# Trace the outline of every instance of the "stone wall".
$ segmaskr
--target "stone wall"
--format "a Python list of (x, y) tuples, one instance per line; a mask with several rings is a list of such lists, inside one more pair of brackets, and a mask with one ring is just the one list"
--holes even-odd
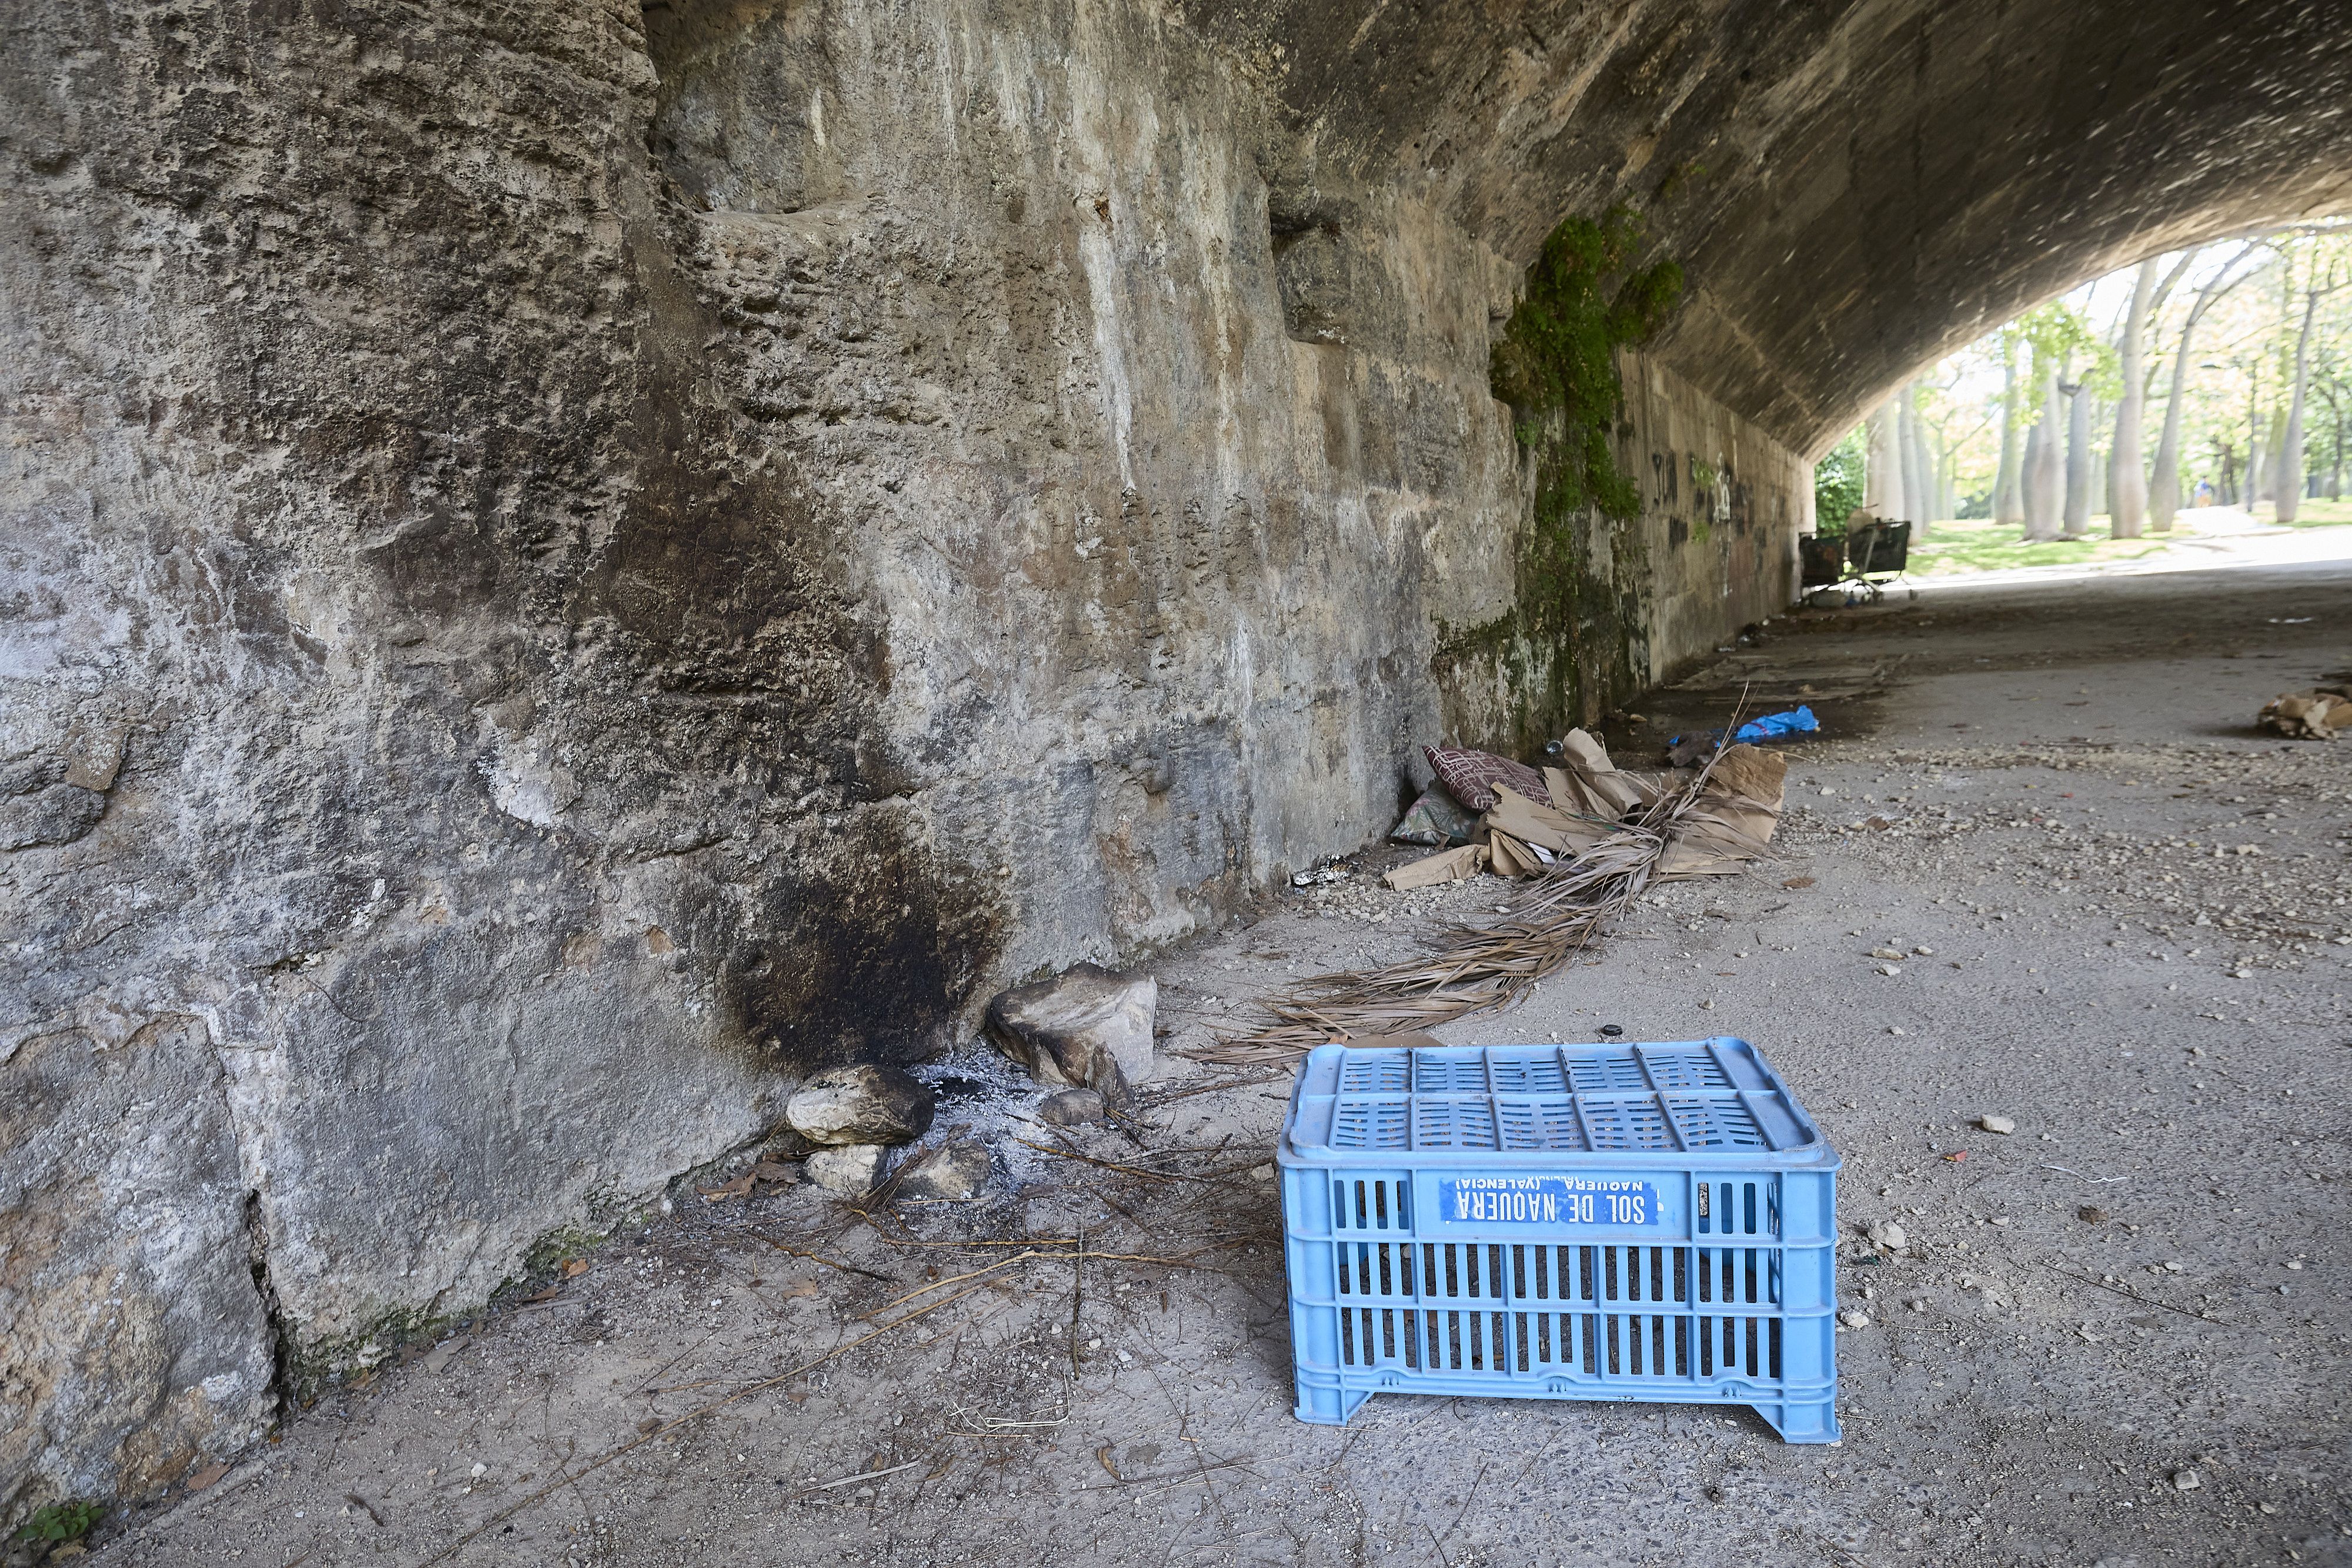
[(1086, 958), (1126, 960), (1216, 921), (1268, 882), (1386, 829), (1428, 739), (1523, 741), (1576, 721), (1787, 601), (1804, 466), (1664, 363), (1630, 355), (1619, 448), (1649, 502), (1634, 523), (1579, 525), (1602, 635), (1570, 647), (1478, 642), (1522, 597), (1528, 483), (1486, 361), (1518, 271), (1410, 181), (1328, 167), (1247, 57), (1147, 8), (914, 0), (898, 5), (212, 5), (46, 6), (6, 55), (5, 455), (0, 488), (0, 1500), (142, 1492), (261, 1433), (281, 1392), (371, 1360), (761, 1131), (797, 1072), (850, 1057), (913, 1058), (937, 1047), (999, 983)]

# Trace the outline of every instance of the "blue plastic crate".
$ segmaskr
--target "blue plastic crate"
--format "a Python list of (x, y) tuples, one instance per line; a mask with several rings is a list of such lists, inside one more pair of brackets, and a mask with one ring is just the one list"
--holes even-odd
[(1279, 1146), (1297, 1416), (1307, 1422), (1343, 1424), (1373, 1392), (1751, 1405), (1789, 1442), (1834, 1442), (1834, 1182), (1841, 1161), (1780, 1078), (1745, 1040), (1719, 1038), (1685, 1043), (1399, 1049), (1324, 1046), (1309, 1054), (1297, 1082)]

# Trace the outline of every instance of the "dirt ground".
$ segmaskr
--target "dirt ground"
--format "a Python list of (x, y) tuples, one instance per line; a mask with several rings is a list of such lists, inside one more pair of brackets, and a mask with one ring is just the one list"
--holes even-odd
[[(1133, 1129), (1083, 1129), (1087, 1164), (1011, 1143), (1032, 1095), (977, 1059), (945, 1064), (942, 1119), (996, 1139), (996, 1196), (861, 1216), (805, 1187), (709, 1204), (681, 1186), (675, 1213), (595, 1252), (545, 1301), (494, 1311), (431, 1353), (322, 1401), (210, 1489), (111, 1525), (91, 1560), (110, 1564), (1150, 1564), (1194, 1563), (2232, 1564), (2349, 1562), (2345, 1107), (2352, 1072), (2352, 747), (2265, 738), (2249, 722), (2264, 698), (2352, 667), (2352, 546), (2302, 540), (2299, 558), (2180, 570), (1934, 588), (1916, 600), (1787, 620), (1607, 737), (1627, 762), (1653, 763), (1666, 733), (1722, 720), (1736, 679), (1772, 695), (1812, 685), (1828, 734), (1795, 749), (1781, 860), (1739, 877), (1674, 889), (1519, 1012), (1447, 1026), (1455, 1042), (1744, 1036), (1772, 1058), (1843, 1153), (1841, 1296), (1869, 1322), (1839, 1334), (1842, 1446), (1787, 1447), (1745, 1408), (1377, 1396), (1343, 1429), (1293, 1419), (1278, 1217), (1266, 1170), (1287, 1078), (1204, 1068), (1172, 1056), (1248, 1017), (1247, 998), (1298, 975), (1404, 955), (1432, 915), (1475, 915), (1499, 883), (1394, 895), (1372, 877), (1402, 855), (1382, 847), (1157, 966), (1171, 1056)], [(1884, 1259), (1854, 1232), (1892, 1218), (1909, 1232), (1906, 1255)]]

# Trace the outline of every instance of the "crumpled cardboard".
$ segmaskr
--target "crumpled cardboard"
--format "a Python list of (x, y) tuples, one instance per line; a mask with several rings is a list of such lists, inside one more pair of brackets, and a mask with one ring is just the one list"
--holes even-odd
[(1487, 864), (1490, 852), (1487, 845), (1473, 843), (1445, 850), (1392, 869), (1382, 875), (1382, 883), (1392, 890), (1402, 891), (1460, 881), (1475, 876)]
[(1696, 803), (1684, 816), (1657, 871), (1661, 879), (1735, 873), (1747, 862), (1766, 855), (1783, 806), (1786, 758), (1745, 744), (1728, 747), (1717, 761)]
[[(1540, 875), (1551, 865), (1573, 861), (1621, 834), (1620, 820), (1657, 801), (1670, 786), (1665, 779), (1617, 768), (1600, 742), (1580, 729), (1565, 737), (1561, 765), (1543, 769), (1551, 805), (1534, 800), (1505, 782), (1492, 782), (1495, 804), (1478, 821), (1479, 842), (1460, 846), (1392, 870), (1382, 880), (1399, 891), (1465, 879), (1485, 869), (1512, 879)], [(1786, 759), (1747, 744), (1725, 749), (1695, 802), (1677, 819), (1656, 873), (1661, 880), (1727, 874), (1767, 854), (1783, 804)]]
[(2316, 688), (2276, 696), (2261, 710), (2258, 719), (2264, 727), (2293, 738), (2333, 739), (2338, 732), (2352, 728), (2352, 688)]

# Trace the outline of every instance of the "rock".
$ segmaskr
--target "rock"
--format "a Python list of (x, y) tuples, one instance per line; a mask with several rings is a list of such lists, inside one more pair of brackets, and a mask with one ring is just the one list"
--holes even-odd
[(248, 1216), (224, 1051), (200, 1019), (168, 1015), (111, 1042), (62, 1029), (17, 1043), (0, 1034), (0, 1491), (30, 1481), (37, 1496), (139, 1495), (163, 1486), (186, 1468), (258, 1441), (279, 1414), (275, 1354), (280, 1347), (255, 1277), (257, 1222)]
[(1260, 1182), (1271, 1182), (1276, 1178), (1276, 1167), (1270, 1164), (1265, 1164), (1253, 1168), (1249, 1173), (1252, 1179)]
[(2185, 1469), (2175, 1473), (2172, 1478), (2172, 1483), (2179, 1491), (2185, 1492), (2200, 1490), (2202, 1484), (2200, 1473), (2193, 1469)]
[(921, 1136), (933, 1124), (934, 1102), (931, 1090), (899, 1069), (863, 1064), (823, 1071), (807, 1080), (788, 1100), (783, 1112), (787, 1124), (814, 1144), (832, 1145), (905, 1144)]
[(938, 1151), (908, 1171), (897, 1189), (898, 1197), (913, 1199), (962, 1201), (979, 1197), (986, 1188), (993, 1170), (988, 1148), (975, 1142), (958, 1142)]
[(1838, 1313), (1838, 1321), (1846, 1327), (1852, 1329), (1859, 1329), (1870, 1327), (1872, 1321), (1866, 1312), (1853, 1308), (1847, 1308)]
[(1120, 1099), (1129, 1086), (1151, 1075), (1157, 982), (1150, 977), (1120, 977), (1090, 964), (1080, 964), (1053, 979), (1005, 991), (990, 1002), (985, 1032), (999, 1048), (1046, 1083), (1095, 1089), (1108, 1100)]
[(1986, 1132), (2002, 1135), (2014, 1134), (2017, 1124), (2013, 1119), (2006, 1116), (1989, 1114), (1978, 1118), (1978, 1125)]
[(2084, 1222), (2095, 1224), (2104, 1223), (2111, 1218), (2111, 1211), (2095, 1205), (2083, 1205), (2077, 1208), (2077, 1218)]
[(1092, 1089), (1067, 1089), (1046, 1096), (1036, 1108), (1037, 1119), (1052, 1125), (1066, 1126), (1090, 1124), (1101, 1120), (1106, 1109), (1102, 1096)]
[(879, 1185), (887, 1168), (890, 1150), (885, 1145), (871, 1144), (853, 1144), (822, 1147), (808, 1156), (803, 1171), (809, 1183), (841, 1195), (862, 1196)]
[(1867, 1239), (1883, 1249), (1892, 1251), (1905, 1250), (1907, 1247), (1907, 1235), (1902, 1225), (1895, 1220), (1873, 1222), (1864, 1232)]

